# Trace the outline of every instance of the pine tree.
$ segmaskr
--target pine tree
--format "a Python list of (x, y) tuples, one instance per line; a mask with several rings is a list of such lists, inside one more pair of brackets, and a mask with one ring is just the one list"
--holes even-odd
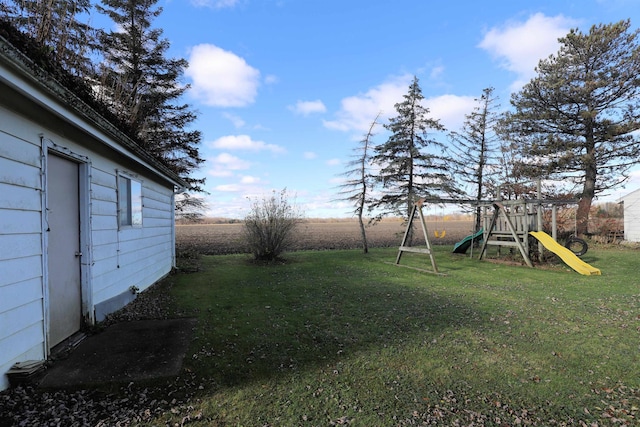
[(373, 161), (381, 167), (377, 179), (383, 186), (383, 195), (371, 204), (371, 208), (383, 210), (378, 217), (388, 214), (393, 214), (408, 218), (415, 202), (422, 198), (431, 198), (453, 193), (457, 191), (449, 173), (444, 155), (446, 146), (432, 137), (431, 132), (441, 132), (445, 129), (438, 121), (429, 117), (429, 109), (422, 105), (424, 98), (416, 76), (402, 102), (395, 104), (397, 116), (391, 118), (385, 128), (391, 132), (389, 139), (384, 143), (376, 147)]
[(151, 27), (152, 21), (161, 14), (163, 8), (155, 7), (157, 0), (102, 0), (103, 6), (97, 6), (99, 11), (109, 16), (118, 27), (118, 31), (102, 32), (100, 36), (101, 48), (104, 58), (99, 74), (100, 98), (111, 106), (112, 111), (135, 131), (146, 149), (169, 165), (173, 170), (190, 183), (192, 191), (202, 191), (201, 184), (205, 181), (190, 176), (204, 160), (200, 156), (199, 147), (202, 137), (200, 131), (188, 129), (197, 116), (188, 104), (181, 103), (180, 98), (190, 86), (181, 84), (180, 80), (188, 63), (183, 59), (166, 58), (166, 53), (170, 46), (169, 41), (162, 37), (163, 30)]
[(524, 157), (523, 164), (529, 166), (528, 174), (533, 177), (560, 178), (572, 181), (582, 189), (578, 192), (577, 234), (587, 233), (590, 207), (595, 196), (619, 185), (627, 179), (629, 169), (640, 160), (640, 139), (632, 133), (640, 129), (640, 46), (638, 40), (639, 30), (630, 31), (630, 21), (626, 20), (612, 24), (592, 26), (587, 35), (575, 29), (559, 40), (561, 46), (557, 54), (541, 61), (536, 69), (537, 75), (517, 93), (512, 96), (511, 103), (515, 110), (505, 116), (502, 124), (510, 139), (518, 143)]
[[(499, 170), (499, 139), (495, 132), (495, 126), (498, 119), (497, 108), (498, 110), (497, 98), (493, 95), (494, 87), (484, 89), (480, 98), (476, 99), (477, 105), (472, 112), (468, 114), (460, 132), (451, 132), (449, 136), (453, 144), (455, 155), (450, 161), (455, 165), (457, 178), (464, 183), (467, 189), (467, 198), (480, 202), (481, 200), (495, 197), (498, 178), (495, 173)], [(476, 206), (475, 229), (479, 230), (481, 210), (480, 206)]]
[(4, 19), (5, 19), (10, 16), (13, 16), (16, 12), (15, 6), (8, 3), (0, 3), (0, 16)]
[(35, 42), (48, 48), (53, 61), (72, 74), (85, 78), (91, 75), (93, 66), (89, 58), (92, 51), (96, 49), (96, 31), (89, 24), (78, 21), (78, 15), (89, 14), (92, 8), (91, 0), (12, 0), (14, 6), (3, 4), (0, 10), (18, 29), (32, 37)]

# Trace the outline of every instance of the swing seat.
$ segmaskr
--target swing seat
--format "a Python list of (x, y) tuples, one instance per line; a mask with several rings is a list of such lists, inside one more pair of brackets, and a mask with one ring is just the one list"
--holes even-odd
[(441, 230), (443, 231), (439, 232), (436, 230), (434, 230), (434, 234), (436, 238), (444, 238), (446, 235), (446, 230)]

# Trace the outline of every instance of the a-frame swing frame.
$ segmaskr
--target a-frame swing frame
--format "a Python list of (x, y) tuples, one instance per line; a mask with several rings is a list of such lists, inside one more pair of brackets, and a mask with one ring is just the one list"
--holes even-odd
[[(406, 230), (401, 244), (399, 248), (395, 264), (399, 266), (410, 268), (425, 272), (436, 274), (441, 274), (438, 270), (429, 237), (426, 222), (422, 211), (422, 207), (426, 199), (421, 199), (415, 203), (408, 221)], [(402, 265), (400, 265), (400, 262), (403, 252), (423, 253), (429, 255), (432, 268), (432, 270), (421, 269)], [(407, 243), (412, 225), (417, 214), (419, 216), (426, 244), (426, 248), (421, 248), (408, 246)]]

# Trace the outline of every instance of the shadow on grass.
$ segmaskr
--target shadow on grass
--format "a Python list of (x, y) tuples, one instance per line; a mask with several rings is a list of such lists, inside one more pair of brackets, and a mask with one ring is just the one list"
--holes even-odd
[(293, 262), (272, 266), (259, 266), (248, 263), (241, 257), (204, 257), (204, 272), (181, 277), (173, 290), (186, 315), (199, 317), (191, 354), (186, 356), (185, 365), (199, 376), (210, 379), (218, 387), (233, 386), (303, 369), (330, 366), (351, 355), (409, 343), (428, 344), (447, 329), (470, 326), (477, 327), (487, 320), (487, 314), (455, 297), (443, 297), (430, 289), (430, 284), (442, 278), (413, 272), (375, 262), (363, 263), (360, 254), (339, 252), (297, 256)]

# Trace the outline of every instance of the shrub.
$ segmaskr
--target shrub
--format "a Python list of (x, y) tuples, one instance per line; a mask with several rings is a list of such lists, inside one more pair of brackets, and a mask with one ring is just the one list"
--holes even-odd
[(278, 193), (274, 191), (270, 197), (254, 200), (249, 213), (244, 219), (244, 236), (249, 250), (253, 255), (255, 260), (270, 261), (277, 259), (286, 250), (292, 245), (293, 232), (302, 218), (299, 208), (289, 203), (286, 188)]

